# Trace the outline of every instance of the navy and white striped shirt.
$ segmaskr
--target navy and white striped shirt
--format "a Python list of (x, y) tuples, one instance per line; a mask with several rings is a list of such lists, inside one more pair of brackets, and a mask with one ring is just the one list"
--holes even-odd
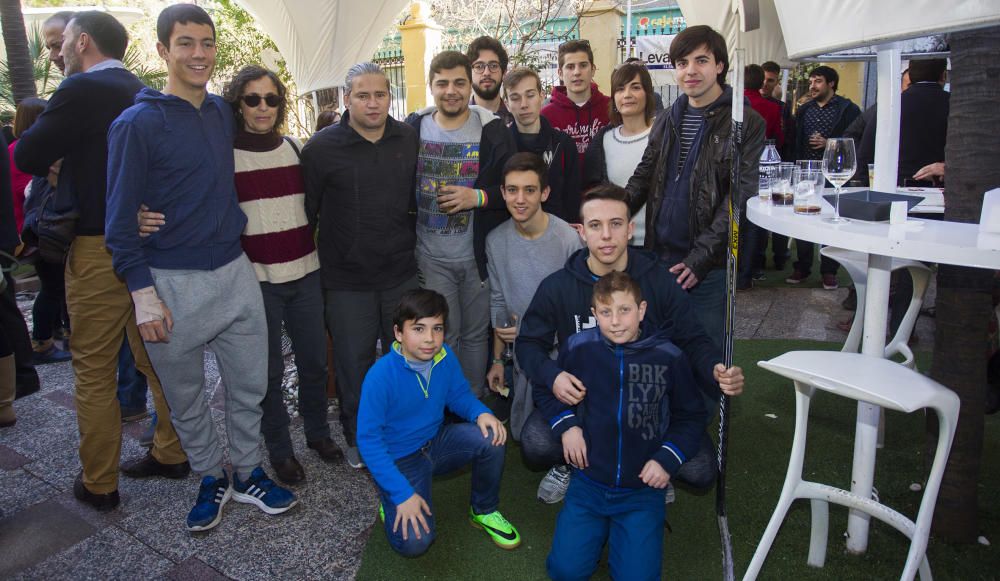
[(679, 151), (678, 160), (677, 171), (681, 172), (691, 149), (693, 143), (704, 121), (704, 108), (697, 108), (688, 104), (681, 120), (679, 135), (680, 137), (679, 143), (680, 147)]

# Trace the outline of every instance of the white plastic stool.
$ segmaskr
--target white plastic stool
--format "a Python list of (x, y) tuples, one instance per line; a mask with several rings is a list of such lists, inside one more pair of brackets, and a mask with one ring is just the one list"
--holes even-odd
[[(930, 568), (925, 555), (933, 512), (958, 419), (959, 399), (953, 392), (919, 373), (888, 360), (854, 353), (819, 351), (793, 351), (757, 365), (794, 381), (796, 392), (796, 422), (788, 469), (778, 503), (743, 579), (749, 581), (756, 579), (792, 502), (798, 498), (811, 499), (812, 521), (808, 565), (821, 568), (825, 562), (830, 502), (866, 513), (890, 525), (908, 537), (911, 542), (901, 579), (911, 581), (919, 570), (922, 581), (931, 581)], [(939, 421), (938, 444), (915, 523), (900, 513), (870, 498), (865, 498), (832, 486), (803, 480), (802, 473), (806, 444), (808, 417), (811, 398), (817, 389), (841, 396), (908, 413), (924, 408), (931, 408), (937, 413)]]
[[(915, 326), (922, 306), (922, 302), (928, 286), (931, 272), (929, 267), (918, 261), (906, 259), (892, 258), (891, 271), (907, 269), (913, 280), (913, 296), (899, 327), (892, 339), (886, 344), (885, 357), (890, 358), (898, 353), (905, 357), (903, 365), (915, 370), (915, 360), (913, 352), (908, 346), (908, 342)], [(859, 353), (862, 338), (865, 307), (865, 292), (867, 284), (867, 269), (868, 257), (865, 253), (827, 246), (821, 248), (820, 253), (840, 263), (852, 278), (857, 292), (857, 306), (853, 324), (841, 351)]]

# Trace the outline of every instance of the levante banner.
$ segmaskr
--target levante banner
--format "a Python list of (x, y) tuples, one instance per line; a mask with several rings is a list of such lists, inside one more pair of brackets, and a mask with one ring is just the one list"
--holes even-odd
[(636, 56), (645, 63), (649, 69), (673, 69), (674, 67), (668, 57), (670, 45), (676, 35), (644, 35), (636, 37)]

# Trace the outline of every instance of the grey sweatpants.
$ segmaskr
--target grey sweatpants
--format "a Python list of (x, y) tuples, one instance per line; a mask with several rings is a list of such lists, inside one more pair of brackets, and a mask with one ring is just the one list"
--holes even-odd
[(260, 439), (261, 403), (267, 390), (268, 362), (267, 326), (260, 287), (248, 258), (242, 256), (214, 271), (151, 269), (157, 293), (170, 310), (173, 318), (173, 329), (166, 343), (146, 343), (147, 352), (163, 386), (163, 391), (171, 410), (171, 419), (193, 470), (200, 475), (218, 475), (222, 468), (223, 450), (213, 420), (204, 385), (204, 350), (206, 345), (215, 353), (225, 391), (225, 420), (233, 469), (244, 479), (261, 463)]
[(472, 259), (461, 262), (441, 262), (416, 252), (422, 287), (436, 291), (445, 297), (449, 311), (446, 329), (446, 343), (457, 355), (463, 371), (473, 393), (481, 398), (486, 392), (485, 380), (488, 358), (488, 329), (490, 313), (490, 293), (489, 282), (480, 280), (476, 261)]

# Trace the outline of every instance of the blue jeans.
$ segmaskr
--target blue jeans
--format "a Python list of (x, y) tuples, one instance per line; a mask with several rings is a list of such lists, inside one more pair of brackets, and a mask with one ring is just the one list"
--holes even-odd
[(145, 376), (136, 369), (135, 360), (128, 343), (128, 339), (126, 336), (119, 352), (118, 363), (117, 396), (122, 411), (136, 412), (147, 409), (147, 393), (148, 385)]
[(555, 581), (589, 579), (596, 570), (604, 544), (608, 544), (609, 565), (612, 578), (633, 581), (657, 580), (661, 578), (665, 508), (664, 489), (645, 488), (633, 490), (613, 490), (590, 481), (574, 471), (565, 499), (565, 503), (557, 518), (556, 528), (546, 566), (549, 577)]
[(505, 446), (492, 446), (492, 437), (484, 438), (478, 426), (470, 423), (444, 424), (435, 437), (419, 450), (396, 461), (396, 466), (413, 488), (430, 506), (432, 515), (425, 515), (431, 533), (421, 530), (421, 539), (417, 538), (412, 526), (407, 532), (408, 540), (403, 540), (401, 526), (396, 532), (392, 531), (397, 509), (385, 490), (379, 487), (379, 492), (385, 515), (384, 529), (391, 547), (397, 552), (408, 557), (418, 556), (425, 553), (435, 538), (435, 523), (431, 491), (432, 476), (453, 472), (472, 462), (471, 475), (472, 479), (471, 506), (475, 514), (487, 514), (498, 509), (499, 501), (499, 491), (505, 456)]
[(323, 319), (323, 296), (318, 270), (300, 279), (278, 284), (260, 282), (268, 333), (268, 383), (267, 392), (261, 404), (262, 409), (261, 430), (271, 462), (283, 461), (294, 455), (289, 431), (290, 419), (284, 401), (282, 384), (285, 367), (281, 341), (282, 321), (291, 340), (299, 382), (298, 403), (307, 442), (321, 441), (331, 436), (327, 415), (327, 386), (326, 332)]
[(720, 349), (723, 347), (725, 331), (726, 307), (727, 290), (726, 285), (726, 269), (713, 269), (696, 286), (688, 291), (696, 314), (707, 334)]

